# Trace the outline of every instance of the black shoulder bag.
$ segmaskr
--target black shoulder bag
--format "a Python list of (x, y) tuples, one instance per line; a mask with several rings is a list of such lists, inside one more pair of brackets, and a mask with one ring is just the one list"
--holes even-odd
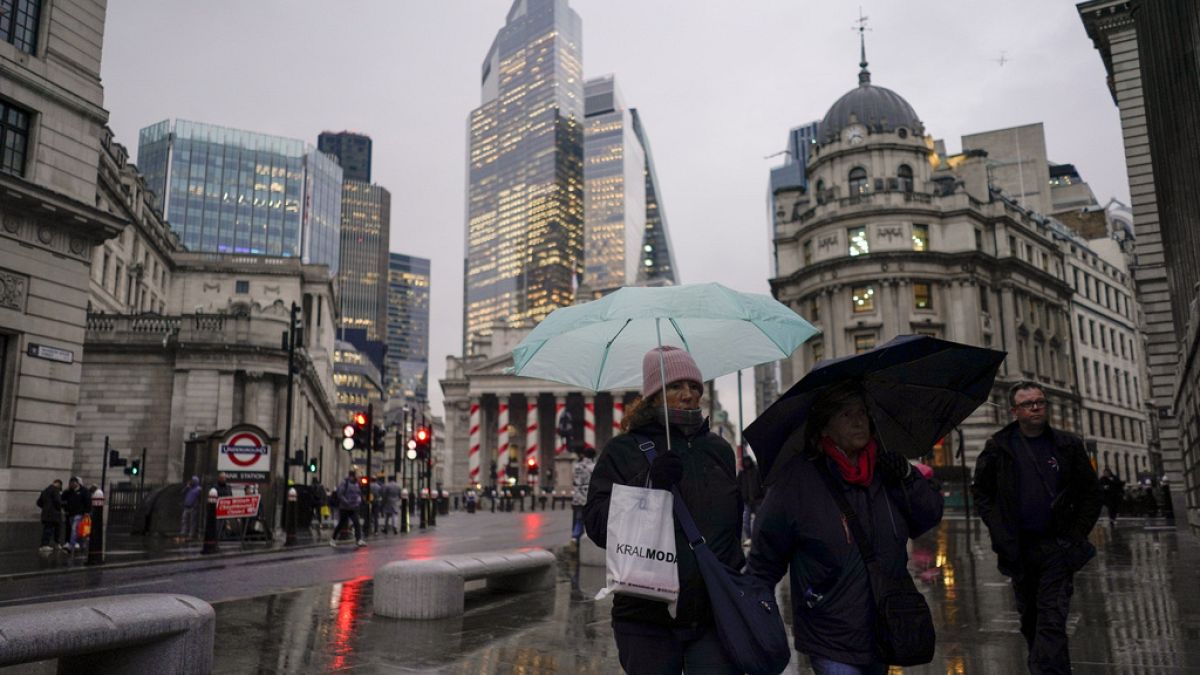
[[(721, 562), (707, 545), (685, 505), (677, 487), (673, 487), (673, 512), (684, 533), (697, 560), (708, 594), (719, 637), (724, 650), (738, 670), (749, 675), (777, 675), (786, 668), (791, 658), (791, 649), (773, 589)], [(639, 435), (637, 440), (648, 461), (653, 462), (656, 455), (654, 441)]]
[(875, 630), (877, 647), (884, 662), (890, 665), (910, 666), (928, 663), (933, 659), (936, 640), (931, 611), (926, 601), (907, 572), (899, 580), (884, 573), (863, 527), (824, 460), (817, 460), (818, 470), (843, 515), (856, 543), (867, 570), (872, 593), (877, 607)]

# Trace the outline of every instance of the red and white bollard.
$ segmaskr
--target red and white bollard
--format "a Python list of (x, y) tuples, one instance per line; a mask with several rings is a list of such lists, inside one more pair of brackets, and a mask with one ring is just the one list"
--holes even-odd
[(86, 563), (88, 565), (104, 565), (104, 526), (103, 521), (105, 498), (103, 491), (99, 488), (92, 493), (91, 500), (91, 513), (92, 529), (89, 539), (88, 553)]
[(284, 546), (294, 546), (297, 542), (296, 529), (297, 531), (297, 490), (292, 486), (287, 493), (287, 508)]
[(218, 549), (218, 524), (216, 514), (218, 495), (216, 487), (210, 489), (208, 496), (208, 501), (206, 514), (205, 533), (205, 538), (201, 553), (206, 554), (216, 553)]

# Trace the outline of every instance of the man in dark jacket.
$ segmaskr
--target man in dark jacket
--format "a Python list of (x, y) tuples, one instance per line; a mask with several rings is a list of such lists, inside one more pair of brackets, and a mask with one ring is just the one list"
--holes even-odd
[(41, 543), (41, 551), (48, 552), (61, 545), (59, 534), (62, 523), (63, 506), (61, 498), (62, 486), (61, 480), (56, 479), (41, 492), (36, 502), (41, 511), (41, 521), (43, 528)]
[(1118, 478), (1110, 469), (1106, 467), (1099, 482), (1102, 498), (1102, 502), (1108, 512), (1109, 525), (1115, 525), (1124, 496), (1125, 483)]
[(764, 492), (758, 468), (752, 456), (743, 454), (743, 469), (738, 475), (739, 492), (743, 503), (743, 535), (748, 543), (752, 533), (753, 517), (762, 501)]
[(1012, 579), (1022, 634), (1029, 648), (1028, 666), (1031, 673), (1071, 673), (1066, 627), (1074, 575), (1096, 552), (1087, 539), (1101, 512), (1101, 498), (1098, 480), (1080, 437), (1051, 428), (1047, 420), (1048, 402), (1043, 388), (1037, 383), (1022, 380), (1009, 390), (1010, 412), (1016, 420), (993, 435), (978, 458), (972, 490), (981, 517), (988, 528), (1000, 571)]
[(91, 513), (90, 493), (83, 487), (79, 478), (72, 475), (69, 481), (68, 488), (62, 496), (68, 530), (68, 550), (73, 552), (77, 550), (83, 550), (86, 539), (79, 536), (80, 524), (86, 514)]
[[(660, 374), (658, 348), (644, 356), (642, 398), (629, 412), (623, 423), (628, 432), (618, 435), (606, 445), (593, 470), (583, 515), (587, 536), (600, 547), (607, 548), (609, 503), (614, 484), (668, 489), (675, 485), (702, 535), (717, 558), (737, 570), (745, 563), (740, 540), (741, 511), (732, 446), (711, 432), (699, 406), (703, 390), (700, 371), (687, 352), (671, 347), (662, 347), (664, 381)], [(698, 564), (680, 525), (676, 521), (675, 532), (679, 592), (674, 619), (668, 612), (667, 603), (618, 594), (613, 601), (612, 620), (621, 664), (626, 673), (663, 675), (684, 672), (737, 673), (725, 654), (717, 636), (708, 595)], [(644, 438), (655, 444), (656, 458), (652, 465), (639, 447)], [(671, 423), (664, 424), (663, 395), (666, 399)]]

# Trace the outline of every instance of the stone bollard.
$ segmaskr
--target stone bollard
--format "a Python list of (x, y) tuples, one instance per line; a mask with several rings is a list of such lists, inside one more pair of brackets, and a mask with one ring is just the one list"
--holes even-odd
[(295, 487), (290, 487), (287, 493), (287, 511), (285, 515), (285, 546), (293, 546), (297, 544), (297, 537), (296, 533), (297, 525), (297, 492)]
[(206, 554), (216, 553), (218, 549), (218, 522), (216, 516), (216, 511), (218, 496), (216, 487), (210, 489), (208, 496), (208, 501), (206, 513), (205, 538), (201, 553)]
[(92, 512), (91, 516), (92, 524), (92, 531), (89, 538), (89, 544), (86, 565), (104, 565), (104, 525), (103, 521), (104, 513), (105, 496), (102, 489), (98, 488), (92, 495), (91, 500)]
[(401, 509), (400, 518), (401, 522), (400, 529), (402, 533), (407, 533), (411, 531), (410, 522), (410, 498), (408, 489), (404, 488), (401, 492)]

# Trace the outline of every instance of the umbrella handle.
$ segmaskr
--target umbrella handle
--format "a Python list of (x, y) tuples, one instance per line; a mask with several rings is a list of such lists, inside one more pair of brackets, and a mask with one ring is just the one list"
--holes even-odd
[(658, 343), (658, 351), (660, 370), (661, 395), (663, 403), (664, 419), (664, 428), (666, 432), (667, 452), (671, 452), (671, 443), (669, 423), (669, 413), (666, 398), (665, 365), (662, 348), (661, 330), (660, 323), (661, 319), (656, 317), (655, 324)]

